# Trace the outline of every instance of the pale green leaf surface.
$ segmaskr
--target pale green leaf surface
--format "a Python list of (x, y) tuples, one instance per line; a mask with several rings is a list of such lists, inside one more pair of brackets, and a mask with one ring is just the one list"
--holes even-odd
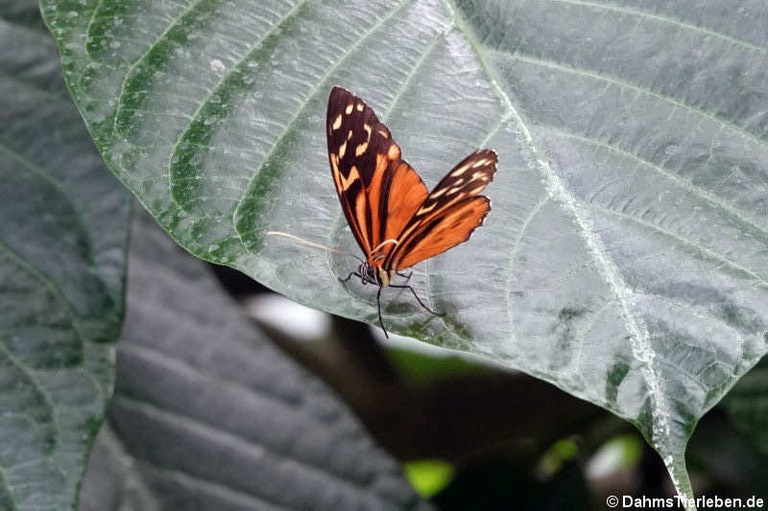
[(61, 77), (55, 44), (45, 29), (34, 2), (10, 2), (0, 7), (0, 130), (0, 332), (0, 510), (59, 510), (73, 507), (91, 443), (112, 390), (114, 343), (119, 333), (124, 308), (123, 289), (129, 197), (105, 167), (67, 93)]
[(448, 314), (444, 319), (429, 317), (407, 293), (384, 292), (386, 322), (392, 330), (445, 346), (471, 350), (554, 383), (635, 423), (662, 455), (680, 492), (690, 493), (682, 454), (697, 420), (766, 352), (768, 312), (768, 111), (765, 107), (768, 88), (767, 12), (761, 2), (671, 2), (650, 5), (642, 2), (386, 0), (367, 2), (319, 2), (296, 0), (263, 2), (43, 2), (46, 19), (61, 48), (67, 80), (92, 133), (110, 166), (177, 241), (200, 257), (238, 268), (293, 299), (331, 312), (375, 322), (375, 290), (337, 281), (355, 267), (354, 260), (264, 235), (267, 230), (279, 230), (342, 249), (357, 250), (341, 214), (329, 175), (323, 130), (326, 97), (332, 84), (340, 84), (363, 96), (391, 128), (406, 157), (431, 186), (470, 150), (487, 145), (500, 153), (499, 173), (488, 191), (494, 210), (468, 243), (417, 267), (412, 283), (432, 306)]

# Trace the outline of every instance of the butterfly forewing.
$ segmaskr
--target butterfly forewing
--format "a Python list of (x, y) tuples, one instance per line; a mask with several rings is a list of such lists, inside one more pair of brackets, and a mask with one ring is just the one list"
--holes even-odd
[(344, 213), (358, 243), (371, 264), (379, 265), (396, 244), (385, 241), (395, 239), (427, 198), (428, 190), (418, 175), (401, 157), (400, 147), (393, 141), (389, 130), (363, 101), (343, 88), (333, 87), (329, 98), (326, 124), (329, 159), (336, 188)]

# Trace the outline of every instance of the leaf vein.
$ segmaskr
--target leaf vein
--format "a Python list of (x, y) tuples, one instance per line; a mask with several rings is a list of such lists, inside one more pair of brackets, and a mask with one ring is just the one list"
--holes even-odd
[[(188, 119), (187, 128), (181, 132), (170, 149), (171, 161), (175, 161), (173, 155), (176, 154), (181, 143), (188, 135), (190, 131), (195, 125), (206, 107), (210, 104), (212, 98), (216, 96), (236, 74), (242, 70), (242, 65), (249, 60), (254, 54), (260, 50), (263, 42), (272, 35), (278, 32), (283, 24), (292, 18), (297, 15), (302, 6), (306, 5), (309, 0), (301, 0), (294, 5), (290, 10), (273, 23), (272, 27), (268, 30), (257, 40), (252, 44), (246, 53), (224, 73), (219, 81), (200, 102), (197, 108)], [(174, 176), (174, 172), (169, 172), (169, 186), (173, 189), (173, 183), (178, 179)], [(202, 145), (207, 148), (207, 143)], [(242, 193), (242, 189), (237, 191)], [(177, 201), (181, 206), (181, 201)]]
[(758, 282), (762, 286), (768, 287), (768, 280), (760, 275), (736, 262), (729, 259), (708, 248), (693, 241), (685, 238), (667, 229), (650, 223), (634, 216), (605, 207), (592, 205), (597, 209), (611, 215), (622, 218), (655, 231), (667, 237), (674, 239), (682, 244), (687, 245), (733, 269), (737, 270), (749, 276)]
[(552, 0), (550, 1), (582, 6), (587, 6), (599, 9), (613, 11), (667, 23), (677, 26), (683, 29), (702, 33), (706, 35), (715, 37), (758, 53), (768, 53), (768, 49), (716, 31), (696, 25), (674, 18), (646, 12), (622, 6), (592, 2), (584, 0)]
[[(655, 98), (690, 112), (698, 116), (711, 120), (720, 126), (725, 127), (739, 135), (761, 144), (765, 142), (760, 137), (728, 120), (721, 117), (716, 114), (685, 103), (671, 96), (626, 81), (593, 71), (566, 65), (558, 62), (519, 53), (512, 54), (486, 47), (485, 49), (488, 53), (497, 55), (506, 58), (510, 58), (564, 72), (582, 75), (624, 88), (630, 89)], [(674, 111), (670, 109), (670, 114)]]
[[(309, 103), (308, 99), (312, 97), (318, 93), (325, 82), (349, 57), (353, 52), (357, 48), (376, 32), (380, 27), (404, 8), (415, 0), (404, 0), (394, 8), (387, 14), (369, 28), (346, 52), (343, 57), (336, 62), (318, 79), (316, 84), (309, 92), (303, 106), (296, 111), (286, 125), (283, 131), (274, 143), (269, 151), (264, 157), (263, 162), (268, 162), (276, 149), (285, 138), (299, 119), (301, 114)], [(248, 192), (260, 173), (255, 172), (249, 181), (245, 193), (241, 199), (239, 204), (235, 210), (233, 217), (236, 218), (240, 216), (239, 211), (248, 195)], [(243, 239), (242, 235), (236, 228), (236, 232), (243, 246), (247, 245)]]
[(654, 172), (667, 179), (684, 190), (722, 210), (748, 225), (762, 234), (768, 236), (768, 227), (762, 226), (752, 219), (747, 216), (735, 206), (686, 181), (676, 176), (660, 166), (635, 154), (601, 140), (582, 136), (571, 132), (566, 131), (560, 128), (548, 126), (547, 129), (566, 137), (581, 141), (610, 151), (632, 159), (643, 165), (651, 168)]
[[(635, 357), (641, 364), (641, 369), (646, 381), (652, 408), (652, 438), (657, 448), (667, 447), (670, 426), (668, 420), (670, 416), (669, 407), (662, 388), (663, 380), (654, 365), (654, 354), (650, 345), (648, 332), (644, 324), (636, 318), (631, 308), (631, 290), (622, 279), (614, 263), (609, 259), (600, 239), (595, 233), (590, 222), (582, 212), (579, 204), (554, 171), (548, 162), (541, 157), (532, 135), (525, 122), (513, 104), (509, 94), (501, 88), (499, 79), (494, 70), (489, 67), (477, 42), (468, 35), (472, 33), (466, 28), (464, 29), (482, 67), (486, 72), (493, 86), (508, 109), (518, 126), (534, 161), (538, 164), (548, 195), (572, 216), (578, 227), (579, 232), (615, 296), (630, 335), (630, 346)], [(457, 12), (453, 0), (445, 0), (453, 13)], [(668, 465), (671, 474), (679, 474), (672, 465)], [(462, 21), (456, 16), (458, 25), (463, 25)]]

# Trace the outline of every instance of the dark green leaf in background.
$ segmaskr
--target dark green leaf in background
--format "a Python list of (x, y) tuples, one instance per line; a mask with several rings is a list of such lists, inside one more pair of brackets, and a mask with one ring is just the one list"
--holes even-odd
[(119, 335), (124, 309), (124, 279), (130, 197), (104, 166), (63, 84), (55, 45), (42, 23), (35, 2), (4, 2), (0, 7), (0, 206), (0, 418), (0, 509), (63, 510), (71, 507), (113, 384), (114, 342)]
[(271, 344), (258, 329), (254, 328), (234, 301), (223, 292), (205, 264), (181, 252), (148, 217), (138, 217), (132, 236), (126, 323), (118, 350), (118, 376), (107, 428), (99, 438), (82, 491), (82, 511), (167, 509), (246, 510), (431, 510), (406, 482), (396, 461), (382, 451), (330, 390)]
[(370, 2), (248, 1), (179, 2), (43, 1), (46, 20), (61, 49), (67, 82), (95, 140), (111, 168), (180, 244), (200, 257), (237, 268), (301, 303), (350, 317), (375, 321), (374, 290), (340, 282), (355, 261), (264, 235), (267, 230), (279, 230), (342, 249), (356, 250), (339, 208), (328, 172), (323, 128), (325, 101), (331, 84), (341, 84), (362, 95), (390, 126), (406, 157), (431, 185), (470, 150), (489, 145), (500, 154), (500, 169), (491, 188), (493, 211), (469, 243), (418, 267), (412, 282), (431, 305), (447, 313), (445, 320), (426, 315), (407, 294), (385, 291), (386, 319), (392, 330), (434, 343), (473, 351), (551, 382), (634, 423), (662, 456), (680, 493), (691, 495), (683, 457), (686, 443), (697, 422), (766, 351), (768, 323), (768, 121), (765, 107), (768, 87), (768, 12), (761, 3), (685, 2), (482, 1), (382, 0)]
[(764, 359), (753, 368), (734, 388), (723, 403), (730, 414), (735, 424), (746, 434), (751, 438), (758, 451), (762, 454), (768, 456), (768, 360)]

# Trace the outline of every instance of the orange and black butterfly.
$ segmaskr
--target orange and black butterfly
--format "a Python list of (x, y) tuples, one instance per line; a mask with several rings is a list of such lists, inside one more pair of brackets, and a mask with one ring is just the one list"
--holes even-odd
[[(372, 283), (378, 285), (377, 302), (380, 325), (387, 335), (382, 319), (380, 298), (383, 287), (409, 289), (422, 307), (432, 314), (439, 315), (424, 304), (407, 281), (410, 277), (399, 272), (468, 240), (473, 231), (481, 225), (490, 208), (490, 199), (479, 194), (492, 180), (496, 170), (497, 156), (490, 148), (475, 151), (455, 166), (430, 193), (417, 173), (401, 156), (400, 147), (392, 138), (389, 130), (363, 101), (344, 88), (334, 86), (329, 95), (326, 127), (329, 159), (334, 182), (344, 214), (357, 242), (365, 255), (365, 261), (343, 281), (347, 281), (353, 276), (359, 277), (363, 284)], [(406, 278), (405, 284), (391, 284), (396, 274)]]

